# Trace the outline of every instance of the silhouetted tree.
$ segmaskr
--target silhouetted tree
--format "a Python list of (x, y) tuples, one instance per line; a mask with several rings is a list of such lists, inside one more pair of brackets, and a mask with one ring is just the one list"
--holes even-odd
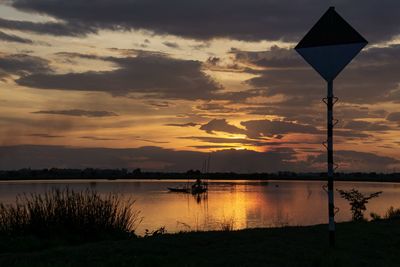
[(377, 197), (383, 192), (381, 191), (380, 191), (373, 193), (368, 196), (359, 192), (359, 191), (353, 188), (353, 189), (347, 191), (345, 190), (337, 190), (340, 194), (342, 198), (348, 200), (351, 207), (352, 216), (352, 220), (357, 221), (365, 220), (364, 219), (364, 212), (366, 209), (366, 205), (370, 199)]
[(137, 168), (133, 170), (132, 173), (134, 175), (140, 175), (142, 172), (140, 168)]
[(199, 170), (195, 170), (191, 169), (189, 170), (185, 173), (192, 175), (197, 175), (201, 174), (201, 171)]

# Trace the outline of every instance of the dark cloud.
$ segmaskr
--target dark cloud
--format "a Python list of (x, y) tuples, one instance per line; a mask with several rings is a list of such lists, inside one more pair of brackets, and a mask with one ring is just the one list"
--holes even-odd
[[(95, 54), (86, 54), (75, 52), (58, 52), (54, 54), (56, 55), (67, 59), (76, 58), (86, 59), (99, 60), (109, 60), (111, 61), (115, 58), (109, 57), (105, 57), (99, 56)], [(130, 56), (138, 54), (142, 50), (130, 49), (125, 49), (109, 48), (110, 51), (116, 51), (120, 53), (122, 55), (130, 55)]]
[(362, 53), (356, 59), (343, 73), (339, 78), (337, 85), (337, 92), (344, 101), (356, 103), (373, 103), (387, 101), (399, 101), (400, 97), (398, 85), (400, 82), (400, 78), (396, 70), (400, 69), (400, 63), (397, 59), (400, 54), (400, 45), (392, 45), (392, 46), (381, 48), (372, 48)]
[[(263, 139), (238, 138), (228, 138), (216, 137), (194, 136), (188, 136), (186, 137), (180, 137), (180, 139), (186, 139), (200, 141), (205, 143), (222, 144), (236, 144), (235, 146), (231, 145), (234, 147), (244, 145), (261, 147), (264, 146), (281, 146), (297, 144), (315, 144), (315, 142), (305, 141), (270, 141)], [(274, 136), (275, 140), (277, 140), (281, 139), (280, 136)]]
[(314, 101), (322, 99), (319, 97), (325, 95), (324, 84), (313, 70), (309, 69), (303, 69), (284, 68), (280, 69), (271, 69), (258, 72), (259, 76), (246, 81), (247, 84), (254, 87), (261, 88), (265, 88), (268, 95), (272, 96), (281, 94), (291, 96), (297, 96), (305, 102), (315, 99)]
[[(264, 88), (266, 94), (271, 96), (281, 94), (299, 100), (298, 103), (307, 106), (311, 102), (319, 101), (322, 96), (326, 95), (326, 84), (318, 74), (304, 61), (297, 55), (293, 49), (286, 49), (274, 47), (271, 51), (255, 52), (233, 51), (237, 59), (267, 69), (259, 71), (252, 71), (259, 76), (248, 80), (247, 84), (257, 88)], [(397, 59), (400, 53), (400, 45), (392, 45), (387, 47), (381, 47), (371, 48), (362, 52), (339, 76), (335, 81), (334, 90), (336, 95), (340, 97), (342, 101), (349, 103), (366, 104), (374, 103), (380, 101), (400, 101), (400, 92), (398, 85), (400, 82), (400, 78), (396, 70), (400, 69), (400, 63)]]
[[(22, 145), (18, 146), (0, 146), (0, 169), (19, 169), (28, 166), (35, 169), (56, 167), (63, 168), (85, 168), (89, 167), (98, 168), (140, 168), (144, 170), (159, 171), (186, 171), (190, 169), (199, 169), (202, 162), (211, 154), (212, 166), (211, 172), (236, 172), (240, 173), (255, 172), (300, 171), (322, 171), (325, 167), (325, 153), (315, 156), (309, 156), (306, 161), (296, 162), (296, 152), (289, 148), (278, 148), (265, 152), (259, 152), (248, 150), (221, 150), (210, 153), (206, 153), (191, 151), (177, 151), (155, 147), (146, 147), (125, 149), (105, 148), (83, 148), (59, 146)], [(370, 153), (350, 151), (335, 151), (335, 161), (340, 163), (342, 171), (388, 171), (393, 164), (398, 164), (399, 160)]]
[[(281, 116), (289, 121), (321, 128), (325, 127), (326, 107), (321, 103), (321, 99), (326, 93), (325, 84), (317, 74), (291, 50), (275, 47), (271, 51), (257, 52), (245, 52), (237, 50), (232, 50), (238, 60), (266, 69), (259, 72), (259, 77), (248, 80), (249, 84), (260, 89), (249, 90), (233, 95), (226, 94), (221, 97), (248, 104), (240, 110), (249, 114)], [(373, 48), (360, 55), (345, 71), (351, 73), (350, 77), (339, 79), (335, 86), (335, 94), (348, 103), (339, 102), (335, 107), (335, 118), (345, 121), (346, 127), (352, 131), (339, 129), (335, 135), (351, 138), (364, 138), (371, 137), (365, 132), (390, 130), (389, 126), (382, 123), (355, 122), (346, 120), (377, 118), (385, 118), (387, 112), (383, 110), (376, 110), (363, 106), (349, 105), (349, 102), (362, 104), (396, 100), (392, 93), (400, 80), (396, 72), (398, 63), (397, 56), (400, 52), (399, 46), (394, 45), (384, 48)], [(252, 104), (248, 98), (260, 96), (265, 98), (282, 95), (285, 99), (275, 103), (269, 102), (262, 104)], [(372, 69), (379, 74), (366, 73), (364, 78), (362, 72), (366, 69)], [(381, 76), (388, 78), (383, 81), (379, 81), (381, 72), (386, 72)], [(343, 127), (343, 123), (337, 127)]]
[(80, 91), (97, 91), (109, 93), (115, 96), (125, 96), (131, 93), (139, 93), (146, 94), (150, 97), (180, 99), (194, 99), (211, 98), (212, 94), (222, 87), (204, 73), (200, 62), (191, 60), (182, 60), (170, 58), (158, 53), (141, 53), (137, 57), (115, 58), (111, 57), (105, 58), (101, 58), (90, 55), (87, 57), (98, 59), (108, 60), (118, 65), (119, 69), (108, 71), (91, 71), (80, 73), (54, 74), (35, 74), (22, 77), (16, 81), (19, 85), (43, 89), (75, 90)]
[(321, 149), (319, 148), (315, 148), (308, 147), (304, 148), (298, 148), (295, 150), (300, 151), (308, 153), (318, 153), (318, 155), (321, 151)]
[(29, 118), (28, 116), (22, 117), (16, 117), (0, 116), (0, 125), (4, 128), (10, 128), (16, 126), (19, 128), (23, 128), (25, 127), (31, 129), (36, 129), (46, 130), (46, 132), (51, 132), (55, 131), (64, 132), (74, 127), (77, 127), (72, 119), (52, 119), (54, 118), (38, 119), (40, 120)]
[[(110, 51), (119, 53), (121, 55), (125, 56), (129, 56), (136, 55), (138, 50), (136, 49), (128, 49), (122, 48), (112, 47), (107, 49), (110, 50)], [(62, 52), (57, 54), (63, 55), (67, 55), (71, 53), (72, 52)], [(81, 55), (85, 56), (82, 54), (74, 54), (77, 55)]]
[(400, 122), (400, 112), (393, 112), (389, 114), (388, 115), (386, 118), (388, 121)]
[(219, 149), (230, 148), (234, 148), (238, 146), (232, 145), (196, 145), (194, 146), (190, 146), (188, 147), (199, 149)]
[(147, 103), (152, 106), (159, 108), (168, 108), (170, 105), (170, 103), (166, 101), (148, 101)]
[(230, 124), (225, 120), (227, 119), (214, 119), (203, 125), (199, 128), (204, 131), (205, 131), (210, 134), (214, 134), (215, 131), (224, 132), (234, 134), (246, 134), (246, 133), (245, 129), (242, 129)]
[(304, 63), (295, 52), (294, 50), (285, 48), (281, 48), (277, 46), (272, 46), (270, 50), (266, 51), (243, 51), (236, 49), (232, 48), (231, 51), (237, 61), (246, 63), (250, 63), (260, 67), (279, 68), (285, 68), (304, 67)]
[(4, 33), (5, 32), (0, 31), (0, 40), (8, 42), (13, 42), (25, 44), (33, 44), (33, 41), (29, 39), (23, 38), (16, 35)]
[(262, 144), (264, 143), (258, 140), (254, 140), (243, 138), (226, 138), (218, 137), (198, 136), (187, 136), (185, 137), (178, 137), (181, 139), (197, 140), (198, 141), (210, 143), (223, 144), (223, 143), (228, 144), (248, 145), (257, 146)]
[(220, 113), (229, 113), (235, 110), (232, 108), (230, 108), (225, 105), (217, 103), (205, 103), (197, 106), (196, 107), (197, 109), (206, 111), (210, 111)]
[(95, 141), (113, 141), (120, 140), (122, 139), (110, 138), (101, 137), (93, 136), (82, 136), (79, 138), (83, 139), (87, 139)]
[(196, 123), (190, 122), (188, 123), (181, 123), (183, 124), (175, 123), (165, 124), (165, 126), (169, 126), (182, 127), (194, 127), (200, 124)]
[(293, 106), (288, 105), (286, 101), (282, 103), (272, 104), (267, 104), (263, 106), (249, 106), (242, 109), (242, 111), (252, 115), (270, 115), (282, 117), (289, 121), (295, 121), (301, 124), (311, 124), (315, 126), (320, 126), (324, 123), (325, 116), (323, 116), (323, 110), (321, 107), (318, 111), (318, 108), (312, 105), (315, 104), (310, 102), (310, 105), (301, 107)]
[(337, 136), (344, 137), (348, 139), (357, 139), (357, 140), (361, 138), (371, 138), (372, 136), (371, 134), (365, 133), (361, 131), (357, 130), (349, 130), (337, 129), (334, 131), (334, 135)]
[(286, 148), (279, 148), (266, 152), (257, 152), (249, 150), (236, 150), (232, 149), (213, 152), (210, 156), (212, 161), (212, 171), (227, 171), (252, 173), (253, 172), (275, 172), (278, 170), (293, 170), (297, 169), (297, 164), (294, 162), (296, 153), (294, 150)]
[[(315, 156), (309, 156), (305, 162), (296, 162), (296, 152), (289, 148), (278, 148), (265, 152), (259, 152), (247, 150), (236, 150), (230, 149), (207, 153), (188, 151), (177, 151), (155, 147), (146, 147), (126, 149), (100, 148), (82, 148), (58, 146), (22, 145), (20, 146), (0, 146), (0, 169), (19, 169), (28, 166), (35, 169), (56, 167), (67, 168), (85, 168), (89, 167), (98, 168), (140, 168), (144, 170), (159, 171), (186, 171), (190, 169), (199, 169), (202, 162), (211, 154), (212, 165), (211, 172), (236, 172), (240, 173), (253, 172), (302, 171), (322, 171), (325, 166), (325, 153)], [(393, 164), (398, 164), (399, 160), (370, 153), (350, 151), (335, 151), (335, 161), (341, 164), (341, 171), (387, 171)]]
[(46, 34), (58, 36), (84, 36), (90, 33), (97, 33), (96, 27), (79, 22), (75, 21), (71, 21), (67, 23), (51, 22), (37, 22), (25, 21), (9, 20), (0, 18), (0, 28), (13, 30), (26, 31), (35, 33), (40, 34)]
[(315, 127), (310, 125), (297, 124), (297, 123), (285, 121), (258, 120), (253, 120), (249, 121), (244, 121), (240, 123), (246, 128), (246, 133), (248, 137), (253, 138), (268, 137), (272, 137), (276, 135), (283, 135), (291, 133), (319, 134), (323, 133)]
[[(208, 158), (209, 153), (196, 152), (192, 151), (176, 151), (169, 149), (165, 149), (158, 147), (146, 147), (127, 149), (97, 148), (83, 148), (56, 146), (42, 146), (22, 145), (20, 146), (6, 146), (0, 147), (0, 169), (15, 169), (24, 168), (29, 165), (32, 168), (49, 168), (53, 167), (74, 168), (85, 168), (89, 167), (98, 168), (140, 168), (144, 170), (161, 171), (186, 171), (190, 169), (200, 169), (203, 161)], [(212, 165), (211, 171), (216, 172), (254, 172), (288, 170), (293, 168), (294, 163), (287, 162), (294, 159), (295, 151), (288, 149), (279, 149), (266, 152), (258, 152), (247, 150), (224, 150), (211, 153)]]
[(229, 101), (229, 103), (242, 103), (246, 102), (249, 98), (263, 96), (269, 96), (267, 90), (264, 88), (258, 88), (256, 89), (245, 89), (240, 91), (232, 92), (220, 92), (213, 97), (214, 100), (222, 100)]
[[(266, 120), (258, 120), (242, 121), (240, 124), (246, 128), (242, 129), (230, 124), (224, 119), (214, 119), (209, 122), (201, 126), (200, 129), (205, 131), (210, 134), (214, 134), (215, 131), (223, 132), (231, 134), (241, 134), (246, 135), (248, 139), (244, 138), (224, 139), (226, 138), (209, 139), (206, 137), (201, 139), (195, 138), (196, 139), (208, 142), (234, 143), (249, 144), (255, 146), (271, 146), (287, 144), (298, 144), (298, 142), (280, 142), (262, 140), (272, 138), (280, 140), (287, 134), (299, 134), (324, 135), (325, 131), (321, 130), (314, 126), (309, 124), (302, 124), (292, 121)], [(344, 129), (339, 129), (335, 131), (335, 135), (352, 139), (353, 138), (366, 138), (371, 136), (363, 131), (385, 131), (390, 129), (389, 127), (380, 123), (373, 123), (353, 121), (346, 124)], [(305, 144), (309, 142), (301, 142)]]
[(212, 56), (214, 57), (209, 57), (206, 62), (211, 65), (215, 66), (221, 62), (221, 59), (218, 57), (216, 57)]
[(156, 144), (165, 144), (170, 142), (167, 141), (162, 141), (152, 140), (146, 139), (139, 137), (135, 137), (134, 139), (139, 141), (151, 143)]
[(31, 74), (32, 73), (50, 73), (51, 69), (49, 66), (49, 61), (46, 60), (39, 57), (22, 54), (12, 54), (8, 55), (0, 55), (0, 76), (4, 76), (8, 75), (15, 74), (22, 76)]
[(338, 118), (349, 119), (354, 119), (361, 118), (359, 119), (372, 118), (385, 118), (388, 112), (382, 109), (374, 110), (367, 107), (362, 107), (354, 105), (348, 106), (344, 105), (340, 105), (340, 102), (335, 109), (335, 113)]
[(361, 131), (385, 131), (390, 130), (390, 127), (381, 123), (377, 123), (365, 121), (359, 121), (361, 120), (355, 121), (356, 120), (352, 120), (350, 121), (349, 121), (344, 124), (344, 128)]
[(205, 42), (201, 43), (190, 46), (192, 48), (195, 50), (203, 50), (201, 49), (209, 48), (211, 44), (208, 42)]
[(93, 111), (77, 109), (72, 109), (70, 110), (43, 110), (32, 112), (30, 113), (37, 114), (48, 114), (61, 115), (72, 116), (91, 117), (102, 117), (119, 116), (116, 113), (108, 111)]
[[(356, 170), (364, 172), (378, 171), (382, 171), (386, 172), (392, 169), (392, 165), (397, 164), (400, 162), (398, 159), (393, 158), (379, 155), (372, 153), (361, 152), (345, 150), (335, 151), (334, 158), (335, 162), (339, 164), (340, 170), (349, 171), (349, 170), (354, 171)], [(308, 159), (309, 164), (326, 164), (326, 152), (316, 156), (309, 156)]]
[(163, 42), (164, 45), (170, 48), (178, 49), (181, 47), (175, 42), (170, 42), (167, 41)]
[(31, 134), (27, 136), (33, 137), (48, 138), (62, 138), (66, 136), (57, 135), (53, 135), (44, 133), (34, 133), (36, 134)]
[[(144, 0), (131, 1), (119, 0), (88, 1), (74, 0), (65, 1), (59, 0), (52, 1), (44, 0), (13, 0), (11, 4), (22, 11), (45, 14), (65, 21), (66, 27), (75, 27), (77, 23), (82, 29), (77, 28), (76, 32), (86, 31), (90, 32), (94, 29), (118, 29), (122, 30), (137, 29), (148, 30), (158, 34), (170, 34), (197, 39), (209, 39), (219, 37), (225, 37), (244, 40), (287, 40), (298, 41), (326, 10), (328, 6), (326, 2), (315, 0), (300, 0), (295, 2), (288, 0), (279, 1), (271, 0), (260, 1), (256, 0), (242, 0), (236, 1), (226, 0), (214, 1), (210, 0), (196, 1), (174, 0), (170, 1), (156, 0), (152, 1)], [(335, 5), (339, 13), (352, 24), (371, 41), (386, 40), (399, 33), (399, 19), (397, 12), (400, 6), (397, 1), (390, 0), (379, 3), (373, 0), (366, 0), (361, 5), (356, 1), (341, 1)]]
[(37, 138), (51, 139), (66, 137), (73, 127), (75, 131), (83, 127), (77, 124), (69, 118), (63, 118), (59, 119), (51, 118), (42, 119), (30, 118), (31, 116), (24, 115), (19, 117), (14, 114), (10, 116), (0, 116), (0, 129), (2, 129), (0, 133), (0, 145), (7, 145), (25, 142), (34, 143), (38, 141), (44, 141)]
[[(321, 128), (319, 129), (326, 127), (326, 106), (319, 101), (314, 102), (310, 101), (307, 105), (302, 99), (297, 99), (300, 103), (296, 104), (292, 99), (288, 101), (284, 101), (274, 104), (267, 104), (260, 106), (254, 105), (243, 108), (242, 111), (248, 114), (263, 115), (272, 115), (284, 117), (287, 121), (294, 121), (301, 124), (308, 124)], [(364, 119), (379, 118), (384, 119), (387, 113), (386, 111), (380, 109), (376, 110), (359, 106), (342, 104), (340, 102), (335, 105), (334, 112), (335, 119), (340, 119), (337, 128), (343, 128), (343, 121), (347, 121), (357, 119)], [(353, 128), (352, 134), (360, 136), (362, 129)], [(387, 127), (381, 123), (379, 127), (382, 130)], [(364, 138), (368, 135), (362, 134)]]

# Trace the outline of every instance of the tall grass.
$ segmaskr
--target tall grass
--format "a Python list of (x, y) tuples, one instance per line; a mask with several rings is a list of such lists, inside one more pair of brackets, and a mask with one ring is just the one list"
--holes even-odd
[(395, 208), (391, 206), (387, 211), (384, 217), (386, 219), (400, 219), (400, 208)]
[(376, 221), (384, 219), (391, 220), (399, 220), (400, 218), (400, 208), (394, 208), (392, 205), (386, 212), (384, 216), (383, 217), (376, 213), (372, 212), (371, 211), (370, 215), (373, 221)]
[(220, 223), (220, 227), (221, 231), (232, 231), (234, 230), (235, 220), (233, 216), (228, 219), (224, 218)]
[(122, 199), (121, 195), (113, 193), (104, 196), (93, 190), (88, 190), (77, 192), (66, 188), (64, 189), (53, 189), (43, 194), (34, 193), (32, 194), (25, 194), (17, 196), (15, 204), (0, 204), (0, 234), (13, 236), (28, 235), (51, 238), (77, 238), (80, 240), (97, 240), (107, 238), (117, 238), (133, 236), (135, 228), (140, 219), (139, 212), (133, 209), (134, 201), (130, 199), (126, 200)]

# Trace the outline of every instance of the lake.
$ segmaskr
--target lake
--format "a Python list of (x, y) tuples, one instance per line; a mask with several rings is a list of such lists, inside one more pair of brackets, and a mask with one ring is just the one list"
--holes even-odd
[[(227, 224), (233, 224), (234, 229), (261, 227), (270, 227), (290, 225), (309, 225), (327, 223), (327, 195), (322, 187), (326, 182), (314, 181), (252, 181), (248, 180), (222, 181), (209, 181), (209, 192), (198, 197), (189, 194), (175, 193), (168, 192), (167, 187), (174, 187), (186, 184), (186, 180), (98, 180), (94, 181), (82, 180), (61, 181), (6, 181), (0, 182), (0, 202), (7, 203), (13, 203), (18, 194), (34, 192), (44, 192), (53, 188), (63, 188), (68, 187), (76, 191), (88, 188), (93, 189), (101, 193), (116, 192), (122, 193), (126, 197), (131, 197), (136, 200), (135, 209), (139, 210), (143, 220), (138, 226), (136, 232), (142, 235), (146, 229), (152, 231), (163, 226), (170, 233), (181, 231), (196, 230), (218, 230)], [(368, 218), (370, 211), (383, 215), (390, 206), (400, 207), (400, 184), (390, 183), (354, 182), (335, 182), (335, 189), (348, 189), (355, 188), (364, 193), (383, 191), (381, 196), (370, 201), (367, 205), (368, 209), (365, 214)], [(336, 193), (335, 198), (335, 203), (339, 210), (336, 216), (336, 221), (346, 221), (352, 219), (348, 203)]]

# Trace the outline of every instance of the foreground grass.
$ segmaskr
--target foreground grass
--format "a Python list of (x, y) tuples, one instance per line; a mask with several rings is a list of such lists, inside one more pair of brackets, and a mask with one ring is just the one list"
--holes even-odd
[(0, 238), (6, 246), (0, 245), (0, 251), (13, 251), (12, 247), (23, 249), (50, 247), (56, 244), (78, 244), (102, 240), (130, 238), (135, 236), (134, 229), (138, 220), (138, 213), (133, 208), (134, 200), (123, 200), (121, 195), (112, 193), (105, 195), (101, 195), (95, 191), (89, 190), (77, 192), (66, 189), (53, 189), (42, 194), (35, 193), (18, 195), (14, 204), (6, 204), (0, 203)]
[(253, 229), (237, 231), (213, 232), (197, 232), (176, 234), (117, 241), (105, 241), (75, 246), (62, 246), (27, 252), (27, 249), (17, 249), (0, 254), (0, 266), (400, 266), (400, 258), (398, 253), (400, 246), (400, 220), (383, 220), (369, 223), (341, 223), (337, 225), (337, 246), (333, 249), (329, 249), (327, 237), (327, 225), (321, 225), (306, 227), (292, 227), (269, 229)]

